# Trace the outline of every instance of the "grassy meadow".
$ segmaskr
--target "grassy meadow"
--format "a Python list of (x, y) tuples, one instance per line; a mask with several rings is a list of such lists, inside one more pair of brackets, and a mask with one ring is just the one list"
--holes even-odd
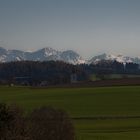
[(68, 112), (73, 120), (75, 126), (77, 138), (79, 140), (140, 140), (140, 86), (113, 87), (87, 88), (49, 88), (44, 89), (24, 87), (16, 87), (0, 86), (0, 102), (9, 103), (15, 103), (19, 105), (24, 108), (27, 112), (32, 110), (34, 108), (45, 105), (63, 109)]

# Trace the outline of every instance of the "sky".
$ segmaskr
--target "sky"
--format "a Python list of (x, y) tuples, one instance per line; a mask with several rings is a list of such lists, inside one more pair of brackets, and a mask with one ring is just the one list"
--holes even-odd
[(0, 46), (9, 49), (17, 49), (27, 51), (32, 51), (40, 49), (46, 47), (51, 47), (58, 50), (72, 50), (76, 51), (80, 54), (85, 58), (89, 58), (96, 55), (104, 53), (115, 54), (119, 54), (131, 56), (140, 56), (140, 0), (0, 0)]

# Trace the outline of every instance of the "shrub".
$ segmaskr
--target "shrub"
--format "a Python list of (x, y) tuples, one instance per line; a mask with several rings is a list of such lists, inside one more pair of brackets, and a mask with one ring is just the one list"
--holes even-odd
[(17, 106), (11, 105), (9, 106), (5, 104), (0, 104), (0, 140), (28, 140), (29, 138), (27, 129), (25, 119), (23, 116), (23, 111), (19, 108)]
[(57, 110), (50, 107), (42, 107), (38, 109), (33, 110), (31, 114), (29, 116), (25, 116), (23, 111), (19, 108), (17, 106), (2, 104), (0, 104), (0, 140), (74, 140), (74, 128), (70, 118), (69, 117), (67, 113), (61, 110)]
[(74, 128), (72, 123), (67, 113), (61, 110), (57, 110), (53, 108), (47, 107), (42, 107), (38, 109), (37, 109), (32, 112), (30, 116), (31, 126), (31, 135), (32, 135), (34, 140), (74, 140)]

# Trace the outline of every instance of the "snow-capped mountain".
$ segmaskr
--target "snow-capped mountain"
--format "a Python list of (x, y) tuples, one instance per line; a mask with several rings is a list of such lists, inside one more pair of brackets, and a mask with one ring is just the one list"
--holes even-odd
[(50, 47), (45, 48), (32, 52), (26, 52), (18, 50), (8, 50), (4, 48), (0, 47), (0, 62), (4, 62), (19, 61), (27, 60), (36, 61), (51, 61), (49, 60), (58, 61), (63, 61), (67, 63), (76, 64), (81, 64), (85, 63), (90, 64), (96, 64), (103, 60), (105, 60), (116, 61), (124, 64), (127, 63), (135, 63), (140, 64), (140, 58), (138, 57), (133, 58), (131, 57), (120, 55), (109, 55), (104, 53), (104, 54), (96, 56), (89, 60), (85, 60), (77, 53), (72, 50), (60, 51), (54, 50), (56, 49), (48, 48)]
[(91, 63), (96, 64), (101, 61), (104, 60), (116, 61), (124, 64), (129, 63), (135, 63), (140, 64), (140, 58), (136, 57), (134, 58), (126, 56), (120, 55), (114, 55), (110, 54), (112, 55), (105, 54), (101, 54), (103, 55), (99, 55), (92, 58), (92, 59), (88, 61), (89, 65)]
[(71, 50), (66, 51), (62, 52), (60, 56), (62, 60), (65, 60), (67, 62), (77, 64), (85, 63), (85, 61), (80, 55), (75, 52)]
[(51, 48), (44, 48), (39, 50), (38, 50), (34, 52), (26, 52), (25, 55), (26, 60), (41, 61), (48, 61), (48, 58), (51, 56), (55, 56), (60, 55), (60, 52), (57, 51)]
[(26, 52), (18, 50), (7, 50), (1, 47), (0, 48), (0, 62), (4, 62), (17, 61), (27, 60), (36, 61), (48, 61), (52, 60), (57, 61), (57, 60), (67, 62), (65, 63), (78, 64), (85, 63), (85, 61), (80, 55), (75, 52), (71, 50), (60, 52), (62, 51), (58, 51), (54, 49), (50, 48), (49, 47), (38, 50), (34, 52)]
[(1, 47), (0, 48), (0, 62), (5, 62), (14, 61), (18, 61), (26, 59), (25, 58), (25, 52), (18, 50), (8, 50)]

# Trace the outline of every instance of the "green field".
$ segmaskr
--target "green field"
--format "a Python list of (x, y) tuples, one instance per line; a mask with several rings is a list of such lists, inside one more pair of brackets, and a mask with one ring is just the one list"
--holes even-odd
[(8, 87), (0, 87), (0, 102), (15, 103), (19, 105), (24, 108), (27, 112), (32, 110), (34, 108), (44, 105), (52, 106), (56, 108), (60, 108), (66, 110), (72, 118), (77, 118), (73, 120), (75, 127), (78, 140), (140, 140), (140, 86), (126, 87), (121, 87), (87, 88), (60, 88), (50, 89), (52, 88), (44, 89), (36, 89), (25, 87)]

